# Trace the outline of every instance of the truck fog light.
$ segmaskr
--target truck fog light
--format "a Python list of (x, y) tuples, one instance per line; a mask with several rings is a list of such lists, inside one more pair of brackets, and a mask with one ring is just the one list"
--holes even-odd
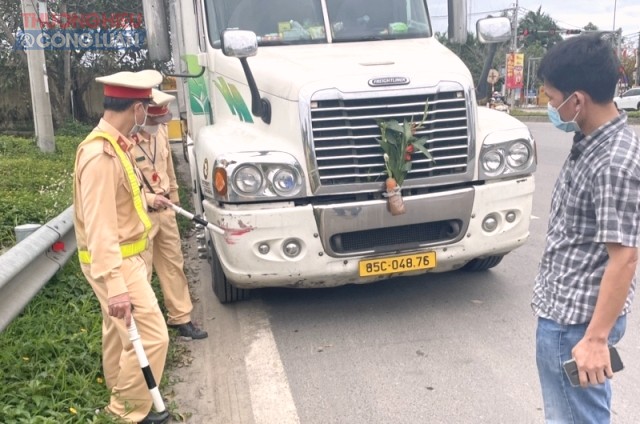
[(269, 253), (270, 249), (269, 245), (267, 243), (263, 243), (258, 246), (258, 252), (263, 255), (265, 255)]
[(517, 215), (515, 211), (508, 211), (505, 216), (506, 221), (509, 223), (513, 223), (516, 219)]
[(498, 225), (498, 221), (493, 213), (485, 217), (482, 223), (482, 227), (484, 231), (490, 232), (495, 231)]
[(299, 241), (295, 239), (288, 239), (290, 240), (286, 240), (283, 244), (283, 252), (286, 256), (290, 258), (294, 258), (300, 254), (301, 252), (301, 246)]

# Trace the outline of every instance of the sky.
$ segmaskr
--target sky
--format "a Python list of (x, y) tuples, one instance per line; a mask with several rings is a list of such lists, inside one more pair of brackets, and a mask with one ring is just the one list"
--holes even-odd
[[(614, 30), (614, 16), (615, 18), (615, 29), (622, 28), (623, 39), (637, 45), (640, 28), (640, 0), (518, 0), (519, 11), (518, 16), (523, 16), (529, 11), (536, 12), (539, 8), (557, 22), (559, 27), (567, 29), (581, 28), (591, 22), (602, 30)], [(469, 12), (470, 28), (475, 33), (475, 21), (490, 14), (499, 15), (502, 10), (515, 7), (515, 0), (466, 0)], [(442, 32), (447, 31), (447, 0), (428, 0), (432, 21), (435, 31)]]

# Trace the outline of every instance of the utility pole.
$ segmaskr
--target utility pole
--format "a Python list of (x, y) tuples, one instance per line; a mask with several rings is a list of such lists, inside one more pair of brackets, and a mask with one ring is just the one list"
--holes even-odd
[[(50, 153), (55, 151), (55, 143), (51, 108), (48, 85), (44, 50), (34, 42), (32, 46), (28, 47), (25, 51), (27, 58), (35, 133), (38, 147), (44, 152)], [(24, 29), (26, 31), (40, 31), (39, 21), (36, 17), (40, 15), (35, 8), (34, 2), (30, 0), (21, 0), (22, 6)]]
[(512, 19), (513, 19), (512, 26), (513, 30), (512, 43), (512, 50), (514, 53), (517, 51), (518, 45), (517, 39), (518, 33), (517, 35), (518, 19), (518, 0), (515, 0), (515, 7), (514, 7)]
[[(515, 6), (513, 10), (512, 19), (512, 44), (511, 53), (513, 54), (517, 53), (518, 44), (517, 42), (518, 18), (518, 0), (515, 0)], [(515, 105), (516, 97), (516, 89), (511, 88), (509, 94), (510, 102), (512, 109)]]
[(636, 74), (635, 83), (637, 87), (640, 87), (640, 33), (639, 31), (638, 40), (638, 45), (636, 49)]

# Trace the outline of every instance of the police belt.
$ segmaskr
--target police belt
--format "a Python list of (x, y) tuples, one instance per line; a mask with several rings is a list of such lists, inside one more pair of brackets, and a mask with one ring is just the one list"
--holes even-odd
[[(145, 251), (147, 248), (148, 239), (144, 239), (138, 240), (133, 242), (120, 244), (120, 248), (121, 254), (123, 259), (137, 255)], [(79, 249), (78, 254), (80, 262), (84, 264), (92, 264), (92, 258), (91, 253), (87, 250), (83, 250)]]

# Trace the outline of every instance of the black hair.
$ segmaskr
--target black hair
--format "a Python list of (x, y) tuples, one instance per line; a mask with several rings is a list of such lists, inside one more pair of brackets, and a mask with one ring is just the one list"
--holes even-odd
[(105, 96), (103, 104), (104, 109), (116, 112), (122, 112), (126, 110), (130, 107), (137, 102), (142, 102), (145, 106), (150, 103), (150, 99), (127, 99)]
[(540, 79), (562, 92), (565, 97), (578, 90), (586, 92), (595, 103), (604, 104), (613, 99), (620, 74), (620, 62), (610, 42), (602, 38), (601, 34), (589, 34), (573, 37), (559, 43), (549, 50), (541, 61), (537, 74)]

